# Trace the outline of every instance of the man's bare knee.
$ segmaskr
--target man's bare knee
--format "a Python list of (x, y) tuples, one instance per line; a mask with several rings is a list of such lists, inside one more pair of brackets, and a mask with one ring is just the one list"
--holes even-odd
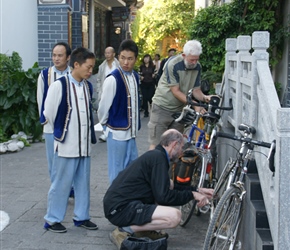
[(181, 214), (180, 210), (176, 209), (174, 209), (169, 213), (171, 214), (167, 216), (168, 228), (173, 228), (177, 227), (180, 222), (181, 218)]
[(175, 208), (175, 213), (173, 213), (172, 218), (173, 218), (172, 222), (173, 226), (171, 227), (177, 227), (180, 222), (181, 218), (181, 214), (180, 210), (176, 209)]

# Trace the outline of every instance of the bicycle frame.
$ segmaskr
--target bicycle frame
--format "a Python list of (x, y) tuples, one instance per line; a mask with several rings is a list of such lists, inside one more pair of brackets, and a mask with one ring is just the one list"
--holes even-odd
[[(196, 115), (193, 122), (189, 120), (190, 124), (185, 130), (184, 133), (188, 136), (186, 140), (185, 148), (189, 145), (194, 147), (197, 151), (200, 159), (198, 165), (195, 166), (194, 174), (192, 177), (193, 182), (191, 183), (197, 188), (208, 187), (208, 183), (213, 188), (215, 184), (215, 161), (213, 161), (212, 152), (208, 144), (209, 139), (210, 135), (214, 128), (220, 117), (219, 112), (221, 109), (226, 110), (231, 110), (233, 107), (222, 107), (218, 106), (220, 101), (219, 97), (212, 97), (211, 101), (208, 104), (202, 103), (191, 102), (191, 93), (188, 96), (188, 105), (185, 106), (180, 114), (177, 113), (173, 115), (175, 122), (183, 122), (188, 125), (188, 121), (187, 114), (190, 118)], [(193, 208), (196, 208), (196, 206), (187, 204), (181, 207), (182, 216), (184, 211), (184, 221), (182, 218), (180, 225), (182, 226), (186, 225), (190, 218), (192, 214)], [(207, 110), (206, 114), (201, 114), (197, 112), (191, 107), (198, 106), (206, 108)], [(203, 117), (205, 122), (204, 126), (200, 127), (198, 123), (201, 117)], [(204, 212), (199, 209), (197, 210), (204, 213)], [(200, 135), (196, 135), (197, 132)]]
[[(193, 144), (194, 139), (193, 141), (194, 132), (198, 131), (200, 133), (197, 140), (195, 142), (195, 146), (199, 153), (202, 159), (202, 163), (200, 177), (197, 187), (198, 188), (204, 187), (204, 183), (206, 179), (206, 174), (211, 171), (212, 167), (213, 166), (208, 166), (211, 161), (212, 158), (211, 153), (208, 147), (207, 148), (206, 132), (197, 126), (197, 124), (200, 118), (201, 118), (201, 114), (197, 113), (197, 116), (192, 125), (187, 140), (188, 143)], [(203, 212), (202, 210), (199, 211)]]
[[(215, 194), (217, 194), (220, 188), (225, 187), (221, 183), (227, 183), (226, 191), (222, 193), (222, 195), (217, 205), (212, 203), (216, 207), (212, 206), (212, 211), (211, 218), (204, 243), (204, 250), (213, 249), (221, 249), (221, 247), (227, 246), (227, 249), (233, 249), (239, 241), (236, 240), (242, 218), (242, 206), (245, 199), (246, 189), (244, 183), (245, 176), (247, 175), (249, 165), (255, 145), (270, 148), (268, 157), (269, 163), (274, 162), (273, 160), (275, 152), (275, 140), (269, 143), (252, 139), (252, 135), (256, 132), (255, 128), (244, 124), (239, 125), (239, 130), (245, 132), (242, 137), (219, 132), (217, 136), (242, 142), (237, 156), (235, 160), (229, 159), (216, 187)], [(274, 166), (270, 166), (270, 169), (274, 169)]]

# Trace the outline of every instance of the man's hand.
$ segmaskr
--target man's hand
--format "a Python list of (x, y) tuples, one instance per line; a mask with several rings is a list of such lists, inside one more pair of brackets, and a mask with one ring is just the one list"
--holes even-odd
[(204, 195), (209, 199), (212, 199), (213, 197), (214, 189), (204, 188), (200, 188), (199, 187), (198, 192)]
[(210, 99), (211, 99), (212, 95), (204, 95), (203, 102), (209, 103)]
[(207, 112), (205, 108), (197, 106), (193, 106), (194, 110), (199, 113), (203, 115), (204, 114)]
[(199, 188), (198, 191), (199, 192), (193, 192), (194, 198), (194, 199), (198, 201), (197, 205), (198, 207), (202, 207), (208, 204), (209, 204), (209, 200), (212, 199), (213, 195), (214, 189), (203, 188)]
[(209, 200), (206, 195), (202, 194), (198, 192), (193, 192), (194, 199), (199, 202), (197, 204), (198, 207), (202, 207), (208, 204), (209, 204)]

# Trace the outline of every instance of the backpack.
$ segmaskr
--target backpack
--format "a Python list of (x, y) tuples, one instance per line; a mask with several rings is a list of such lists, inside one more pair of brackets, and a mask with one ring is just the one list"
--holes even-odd
[(191, 184), (193, 173), (196, 167), (197, 167), (197, 163), (199, 160), (199, 156), (196, 149), (191, 147), (184, 150), (182, 155), (177, 162), (176, 162), (172, 164), (170, 172), (171, 178), (174, 182), (174, 183), (178, 183), (180, 185), (190, 186)]
[(122, 242), (120, 250), (167, 250), (167, 239), (165, 238), (166, 237), (155, 240), (152, 240), (146, 237), (142, 238), (138, 238), (131, 236), (129, 236)]

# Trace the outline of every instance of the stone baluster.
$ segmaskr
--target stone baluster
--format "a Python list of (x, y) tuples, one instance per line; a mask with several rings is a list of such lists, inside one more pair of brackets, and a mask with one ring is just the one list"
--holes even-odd
[(251, 89), (251, 93), (252, 101), (251, 110), (250, 114), (251, 124), (257, 124), (257, 119), (258, 119), (257, 115), (258, 105), (257, 90), (257, 86), (259, 82), (257, 68), (257, 60), (264, 60), (268, 62), (269, 62), (269, 55), (267, 51), (269, 47), (269, 32), (265, 31), (257, 31), (252, 34), (252, 49), (253, 47), (254, 51), (252, 54), (252, 62), (253, 60), (252, 67), (252, 80), (251, 85), (254, 87)]
[[(217, 93), (223, 95), (224, 101), (223, 100), (224, 106), (230, 106), (230, 101), (231, 99), (236, 97), (232, 97), (230, 93), (230, 86), (228, 76), (229, 74), (233, 74), (236, 71), (235, 66), (236, 68), (236, 63), (232, 60), (233, 56), (236, 56), (237, 46), (237, 39), (235, 38), (227, 38), (226, 41), (225, 47), (226, 51), (225, 60), (225, 64), (224, 81), (220, 91), (221, 92)], [(229, 117), (233, 117), (231, 118), (234, 119), (234, 115), (233, 111), (229, 112), (227, 111), (229, 115), (230, 116), (222, 116), (222, 118), (223, 126), (226, 127), (228, 123), (229, 122), (225, 120)]]
[(238, 51), (237, 58), (237, 69), (236, 90), (236, 100), (235, 111), (236, 123), (235, 127), (236, 135), (238, 132), (238, 127), (240, 123), (247, 121), (248, 113), (247, 115), (248, 109), (248, 104), (244, 102), (243, 97), (243, 87), (240, 79), (243, 75), (243, 65), (242, 60), (241, 62), (243, 56), (248, 56), (250, 55), (251, 43), (251, 36), (238, 36), (237, 41), (237, 48), (239, 52)]

